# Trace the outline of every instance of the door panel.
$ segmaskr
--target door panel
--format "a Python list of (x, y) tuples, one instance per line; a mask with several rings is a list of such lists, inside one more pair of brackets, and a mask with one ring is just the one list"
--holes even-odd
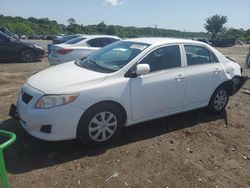
[[(177, 69), (162, 71), (153, 73), (148, 75), (135, 78), (131, 78), (130, 82), (131, 86), (131, 92), (132, 112), (134, 120), (138, 120), (154, 116), (166, 114), (175, 111), (181, 110), (182, 105), (184, 97), (185, 81), (180, 75), (184, 76), (184, 72), (183, 68), (177, 68)], [(179, 76), (181, 78), (176, 78)]]
[(0, 58), (7, 58), (11, 57), (12, 53), (12, 47), (11, 42), (2, 36), (0, 36)]
[(150, 72), (148, 75), (140, 76), (136, 78), (131, 78), (130, 82), (131, 86), (131, 98), (133, 117), (134, 120), (141, 120), (141, 119), (164, 115), (168, 113), (181, 110), (184, 98), (185, 88), (185, 75), (184, 68), (182, 68), (182, 63), (180, 49), (179, 45), (170, 45), (166, 46), (160, 47), (151, 52), (144, 58), (138, 64), (148, 64), (150, 68)]
[(218, 62), (217, 57), (205, 47), (193, 45), (184, 45), (186, 54), (187, 63), (187, 67), (185, 67), (186, 80), (187, 84), (186, 94), (185, 96), (183, 108), (191, 108), (197, 106), (202, 106), (207, 105), (208, 101), (209, 101), (210, 97), (217, 87), (226, 80), (223, 69), (222, 65)]
[(186, 67), (185, 70), (187, 86), (185, 99), (184, 100), (184, 108), (188, 108), (194, 106), (198, 106), (207, 103), (214, 90), (222, 83), (224, 82), (225, 78), (222, 73), (223, 73), (223, 70), (220, 64), (221, 63), (214, 63), (210, 64), (201, 65)]

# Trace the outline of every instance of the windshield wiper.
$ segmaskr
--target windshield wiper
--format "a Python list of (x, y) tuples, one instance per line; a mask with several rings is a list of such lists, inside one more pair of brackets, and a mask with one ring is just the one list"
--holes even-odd
[(91, 59), (86, 59), (93, 64), (94, 65), (95, 65), (96, 70), (102, 72), (109, 73), (114, 71), (105, 67), (100, 66), (97, 62)]
[(75, 61), (75, 64), (81, 67), (88, 68), (86, 69), (93, 70), (93, 67), (91, 67), (86, 58), (87, 57), (80, 59)]

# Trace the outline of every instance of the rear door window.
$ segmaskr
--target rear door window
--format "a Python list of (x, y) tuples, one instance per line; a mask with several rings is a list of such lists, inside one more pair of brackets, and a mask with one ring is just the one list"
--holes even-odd
[(92, 39), (86, 42), (92, 47), (103, 47), (114, 42), (115, 41), (111, 39), (113, 38), (108, 38), (102, 37), (104, 38), (100, 38)]
[(218, 60), (215, 55), (206, 48), (204, 47), (193, 45), (184, 45), (186, 54), (187, 61), (187, 65), (189, 66), (194, 65), (199, 65), (203, 64), (212, 63), (218, 62)]

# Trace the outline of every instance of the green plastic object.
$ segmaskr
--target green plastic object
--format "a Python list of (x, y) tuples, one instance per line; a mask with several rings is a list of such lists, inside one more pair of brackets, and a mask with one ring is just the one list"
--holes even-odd
[(16, 135), (13, 133), (8, 131), (0, 130), (0, 136), (6, 137), (10, 138), (7, 141), (1, 144), (0, 145), (0, 178), (1, 182), (0, 180), (0, 186), (2, 183), (2, 187), (5, 188), (9, 188), (8, 181), (8, 179), (5, 166), (4, 158), (3, 154), (3, 150), (13, 143), (14, 143), (16, 139)]

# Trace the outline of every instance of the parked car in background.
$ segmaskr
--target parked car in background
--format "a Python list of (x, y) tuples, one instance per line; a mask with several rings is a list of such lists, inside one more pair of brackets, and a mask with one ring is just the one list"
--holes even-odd
[(20, 39), (27, 39), (27, 36), (26, 35), (22, 35), (21, 34)]
[(60, 37), (55, 37), (52, 42), (54, 44), (60, 44), (65, 42), (71, 39), (76, 38), (82, 36), (82, 34), (76, 34), (72, 35), (67, 35)]
[(35, 34), (30, 36), (29, 35), (28, 39), (33, 39), (42, 40), (46, 40), (47, 39), (47, 35), (41, 34)]
[(245, 64), (247, 69), (248, 67), (250, 70), (250, 48), (249, 46), (249, 51), (247, 56), (246, 59)]
[(85, 57), (89, 54), (107, 45), (117, 41), (122, 40), (121, 39), (115, 36), (103, 35), (81, 35), (83, 36), (79, 37), (69, 40), (64, 43), (52, 46), (48, 58), (50, 65), (55, 65), (67, 62)]
[(121, 41), (109, 45), (95, 52), (80, 60), (58, 65), (38, 73), (29, 78), (22, 87), (17, 99), (17, 106), (11, 105), (10, 115), (19, 119), (23, 127), (32, 135), (38, 138), (51, 141), (72, 139), (77, 138), (89, 146), (93, 146), (106, 144), (118, 136), (123, 127), (154, 119), (200, 108), (207, 107), (211, 112), (218, 113), (224, 110), (229, 100), (229, 96), (235, 94), (245, 81), (241, 74), (241, 68), (239, 64), (231, 61), (211, 46), (197, 41), (178, 39), (154, 38), (141, 38)]
[(194, 39), (194, 40), (206, 43), (207, 44), (211, 45), (211, 44), (208, 39), (200, 38), (196, 39)]
[(42, 47), (35, 44), (30, 43), (26, 43), (12, 37), (3, 33), (0, 30), (0, 59), (18, 59), (23, 61), (24, 62), (33, 62), (34, 60), (41, 59), (44, 55), (44, 50)]
[(230, 47), (235, 45), (236, 41), (235, 39), (217, 39), (219, 40), (212, 41), (212, 45), (216, 47)]

